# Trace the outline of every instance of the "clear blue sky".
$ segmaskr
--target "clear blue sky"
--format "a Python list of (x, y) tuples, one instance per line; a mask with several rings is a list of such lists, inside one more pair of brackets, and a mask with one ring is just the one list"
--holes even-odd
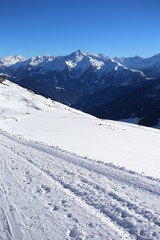
[(140, 55), (144, 57), (151, 56), (160, 52), (160, 0), (0, 0), (0, 30), (1, 34), (0, 39), (0, 56), (4, 56), (14, 54), (20, 54), (26, 57), (37, 55), (63, 55), (68, 54), (78, 49), (87, 52), (103, 53), (109, 56), (129, 56)]

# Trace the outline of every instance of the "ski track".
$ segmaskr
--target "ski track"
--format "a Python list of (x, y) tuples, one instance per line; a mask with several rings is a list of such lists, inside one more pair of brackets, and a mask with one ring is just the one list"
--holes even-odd
[(18, 240), (43, 239), (45, 240), (60, 239), (72, 240), (79, 239), (125, 240), (129, 239), (144, 240), (160, 240), (160, 182), (155, 179), (151, 179), (98, 161), (89, 160), (43, 144), (19, 139), (0, 130), (0, 145), (1, 145), (0, 158), (0, 239), (5, 240)]

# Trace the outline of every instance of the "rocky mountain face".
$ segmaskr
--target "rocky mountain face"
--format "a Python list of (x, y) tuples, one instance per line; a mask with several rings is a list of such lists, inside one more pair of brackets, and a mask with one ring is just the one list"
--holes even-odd
[[(20, 56), (12, 56), (0, 59), (0, 73), (8, 75), (9, 80), (17, 83), (22, 86), (30, 89), (45, 96), (73, 107), (77, 108), (101, 118), (107, 118), (117, 120), (122, 119), (129, 121), (128, 119), (137, 119), (137, 123), (151, 126), (155, 126), (160, 118), (158, 113), (159, 111), (159, 92), (160, 62), (160, 54), (148, 59), (144, 59), (139, 57), (129, 58), (116, 58), (112, 59), (102, 54), (84, 53), (79, 50), (69, 55), (56, 57), (52, 56), (35, 57), (28, 59), (26, 59)], [(146, 117), (148, 120), (148, 115), (154, 115), (156, 120), (146, 122)]]

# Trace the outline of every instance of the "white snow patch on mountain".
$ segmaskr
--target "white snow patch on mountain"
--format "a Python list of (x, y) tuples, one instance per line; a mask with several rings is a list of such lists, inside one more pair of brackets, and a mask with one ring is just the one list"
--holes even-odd
[(12, 65), (13, 65), (18, 62), (22, 62), (26, 60), (25, 58), (20, 55), (13, 55), (9, 56), (0, 58), (0, 66), (3, 66), (8, 67)]

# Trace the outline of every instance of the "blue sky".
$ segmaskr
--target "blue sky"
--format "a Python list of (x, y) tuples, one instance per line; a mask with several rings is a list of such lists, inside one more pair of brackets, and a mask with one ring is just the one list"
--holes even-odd
[(109, 56), (130, 56), (139, 55), (145, 57), (151, 56), (160, 52), (160, 0), (0, 0), (0, 10), (1, 8), (0, 19), (1, 32), (0, 41), (0, 56), (5, 56), (13, 54), (19, 54), (28, 57), (35, 55), (63, 55), (68, 54), (78, 49), (87, 52), (103, 53)]

